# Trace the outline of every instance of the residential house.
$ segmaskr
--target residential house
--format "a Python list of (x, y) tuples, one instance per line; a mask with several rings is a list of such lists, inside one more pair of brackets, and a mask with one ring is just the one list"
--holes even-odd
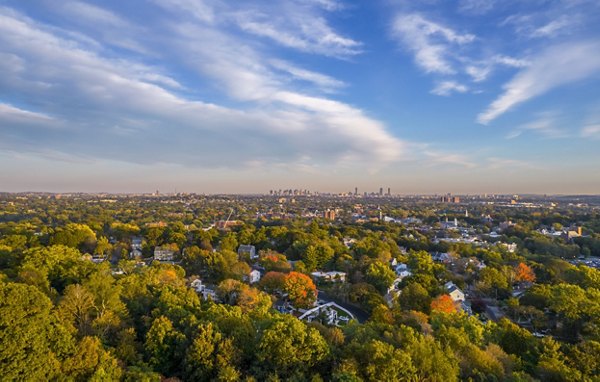
[(258, 254), (256, 253), (256, 249), (254, 245), (240, 245), (238, 249), (238, 255), (240, 256), (244, 255), (248, 255), (251, 260), (259, 259), (258, 258)]
[(348, 248), (352, 248), (352, 246), (356, 243), (356, 239), (352, 238), (345, 237), (345, 238), (341, 239), (343, 240), (343, 244)]
[(434, 252), (435, 253), (431, 253), (432, 259), (437, 262), (447, 263), (451, 263), (453, 260), (452, 256), (448, 253)]
[(205, 287), (200, 279), (195, 279), (190, 283), (190, 287), (196, 291), (196, 292), (201, 294)]
[(345, 282), (346, 280), (346, 274), (345, 272), (333, 271), (328, 272), (316, 271), (317, 272), (312, 272), (311, 275), (315, 281), (341, 282)]
[(298, 317), (300, 320), (304, 320), (311, 322), (322, 317), (324, 319), (322, 323), (329, 325), (334, 325), (338, 326), (341, 324), (347, 324), (350, 320), (355, 318), (351, 312), (334, 302), (329, 302), (306, 311)]
[(452, 300), (456, 303), (460, 302), (461, 303), (465, 301), (465, 296), (462, 290), (455, 285), (452, 281), (448, 281), (444, 286), (447, 292), (450, 296)]
[(199, 279), (195, 279), (190, 283), (190, 287), (194, 289), (197, 293), (202, 295), (203, 300), (207, 300), (210, 299), (215, 302), (218, 301), (218, 298), (215, 290), (203, 284), (201, 280)]
[(576, 228), (578, 229), (574, 230), (568, 229), (570, 230), (563, 231), (562, 235), (561, 235), (563, 239), (570, 242), (571, 241), (575, 238), (581, 237), (582, 235), (582, 230), (581, 226)]
[(142, 257), (142, 238), (140, 237), (132, 237), (131, 240), (131, 247), (130, 258), (133, 259)]
[(400, 280), (401, 280), (406, 277), (411, 276), (412, 274), (409, 270), (407, 264), (401, 263), (400, 263), (396, 265), (395, 270), (396, 274)]
[(154, 254), (154, 259), (160, 261), (173, 261), (175, 257), (175, 251), (171, 249), (162, 247), (155, 247)]
[(261, 278), (261, 273), (259, 270), (255, 269), (253, 269), (249, 274), (247, 277), (249, 283), (252, 284), (259, 282)]

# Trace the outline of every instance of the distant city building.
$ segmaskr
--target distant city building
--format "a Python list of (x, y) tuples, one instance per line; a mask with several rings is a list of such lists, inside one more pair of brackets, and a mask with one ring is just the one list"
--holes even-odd
[(382, 196), (383, 196), (383, 187), (380, 187), (379, 191), (379, 195)]
[(336, 213), (334, 209), (327, 209), (324, 213), (324, 218), (328, 220), (335, 220), (336, 217)]
[(441, 197), (440, 198), (440, 202), (445, 203), (460, 203), (460, 197), (456, 196), (452, 196), (449, 192), (448, 194)]

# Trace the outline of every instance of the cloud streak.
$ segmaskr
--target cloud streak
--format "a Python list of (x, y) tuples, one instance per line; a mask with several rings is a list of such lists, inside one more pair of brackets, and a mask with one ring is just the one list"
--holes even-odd
[(456, 72), (453, 66), (451, 56), (451, 48), (470, 43), (475, 40), (475, 36), (467, 33), (463, 34), (457, 32), (441, 24), (434, 22), (417, 13), (398, 15), (395, 19), (393, 25), (393, 34), (403, 45), (413, 52), (415, 61), (424, 71), (429, 73), (452, 74)]
[[(299, 80), (324, 88), (337, 88), (343, 83), (330, 77), (271, 59), (259, 50), (220, 30), (210, 27), (211, 19), (204, 25), (180, 25), (169, 31), (170, 54), (178, 54), (184, 64), (198, 71), (199, 79), (211, 78), (218, 84), (223, 84), (227, 93), (245, 104), (239, 108), (223, 106), (185, 95), (190, 92), (176, 79), (152, 66), (130, 59), (107, 57), (95, 49), (96, 45), (69, 39), (67, 31), (56, 31), (7, 9), (0, 11), (0, 45), (5, 56), (12, 60), (3, 64), (13, 70), (0, 79), (0, 86), (23, 99), (36, 100), (38, 113), (0, 103), (0, 117), (36, 119), (36, 126), (51, 121), (56, 115), (63, 129), (34, 133), (13, 123), (0, 130), (0, 148), (39, 152), (42, 143), (47, 151), (145, 164), (166, 163), (209, 168), (217, 167), (240, 168), (271, 163), (320, 167), (325, 164), (355, 163), (359, 166), (373, 168), (402, 157), (403, 142), (389, 133), (383, 123), (371, 118), (363, 111), (340, 101), (303, 93), (289, 84)], [(268, 62), (277, 62), (275, 70)], [(207, 39), (200, 42), (196, 36)]]
[(482, 124), (487, 124), (514, 108), (518, 105), (561, 86), (582, 80), (600, 73), (600, 55), (590, 55), (590, 52), (600, 51), (600, 43), (595, 41), (562, 44), (549, 48), (537, 57), (532, 59), (530, 66), (522, 70), (504, 86), (504, 93), (491, 103), (488, 108), (478, 115), (477, 121)]

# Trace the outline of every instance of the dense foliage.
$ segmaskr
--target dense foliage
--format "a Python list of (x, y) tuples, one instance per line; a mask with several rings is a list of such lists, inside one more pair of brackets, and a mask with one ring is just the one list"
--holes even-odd
[[(256, 219), (256, 211), (277, 208), (279, 202), (252, 198), (235, 200), (203, 197), (150, 199), (127, 197), (105, 200), (93, 197), (52, 198), (35, 196), (19, 197), (3, 196), (0, 207), (0, 376), (2, 380), (91, 380), (158, 381), (166, 377), (184, 380), (408, 381), (596, 381), (600, 380), (600, 270), (566, 261), (573, 257), (599, 254), (600, 217), (594, 208), (531, 211), (495, 209), (488, 206), (468, 207), (499, 221), (514, 220), (496, 241), (519, 244), (514, 253), (490, 240), (489, 246), (438, 241), (440, 205), (403, 202), (376, 207), (396, 216), (416, 216), (424, 222), (422, 226), (374, 221), (356, 222), (344, 217), (334, 223), (315, 218)], [(274, 308), (284, 300), (297, 309), (310, 307), (322, 295), (354, 310), (358, 319), (340, 326), (304, 321)], [(538, 228), (574, 223), (583, 225), (587, 235), (568, 241), (542, 235)], [(448, 280), (468, 293), (472, 314), (453, 301), (444, 285)], [(347, 281), (315, 283), (309, 274), (316, 270), (335, 270), (346, 273)], [(227, 206), (234, 206), (239, 224), (226, 231), (208, 227), (212, 221), (226, 218)], [(204, 298), (189, 286), (195, 278), (214, 286), (219, 302)], [(150, 260), (156, 246), (173, 249), (177, 256), (175, 265)], [(465, 218), (460, 221), (479, 234), (487, 234), (494, 225), (478, 219)], [(255, 245), (259, 258), (257, 262), (236, 251), (241, 243)], [(132, 237), (142, 237), (142, 258), (129, 259)], [(263, 267), (262, 281), (250, 286), (246, 277), (253, 266)], [(399, 280), (390, 261), (406, 264), (411, 274)], [(434, 253), (445, 252), (452, 260), (444, 263), (432, 259)], [(493, 318), (489, 308), (502, 314)]]

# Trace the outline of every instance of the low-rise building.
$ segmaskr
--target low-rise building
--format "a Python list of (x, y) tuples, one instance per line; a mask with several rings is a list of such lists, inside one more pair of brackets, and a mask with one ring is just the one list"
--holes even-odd
[(251, 285), (252, 284), (259, 282), (261, 278), (261, 273), (259, 270), (255, 269), (254, 269), (249, 273), (248, 277), (248, 281)]
[(154, 259), (160, 261), (173, 261), (175, 257), (175, 251), (169, 248), (161, 247), (155, 247), (154, 254)]
[(195, 279), (190, 283), (190, 287), (194, 289), (197, 293), (202, 295), (203, 300), (207, 300), (210, 299), (213, 301), (217, 302), (218, 298), (215, 290), (203, 284), (201, 280), (199, 279)]
[(316, 271), (317, 272), (312, 272), (311, 275), (315, 281), (344, 282), (346, 281), (346, 274), (345, 272), (333, 271), (328, 272)]
[(452, 281), (448, 281), (444, 286), (447, 292), (455, 303), (459, 302), (461, 303), (465, 301), (465, 296), (462, 290), (455, 285)]
[(396, 274), (400, 280), (401, 280), (406, 277), (411, 276), (412, 274), (408, 268), (407, 264), (401, 263), (400, 263), (395, 266), (395, 270)]
[(258, 258), (258, 254), (256, 253), (256, 249), (254, 245), (240, 245), (238, 249), (238, 255), (240, 256), (244, 255), (248, 255), (251, 260), (259, 259)]

